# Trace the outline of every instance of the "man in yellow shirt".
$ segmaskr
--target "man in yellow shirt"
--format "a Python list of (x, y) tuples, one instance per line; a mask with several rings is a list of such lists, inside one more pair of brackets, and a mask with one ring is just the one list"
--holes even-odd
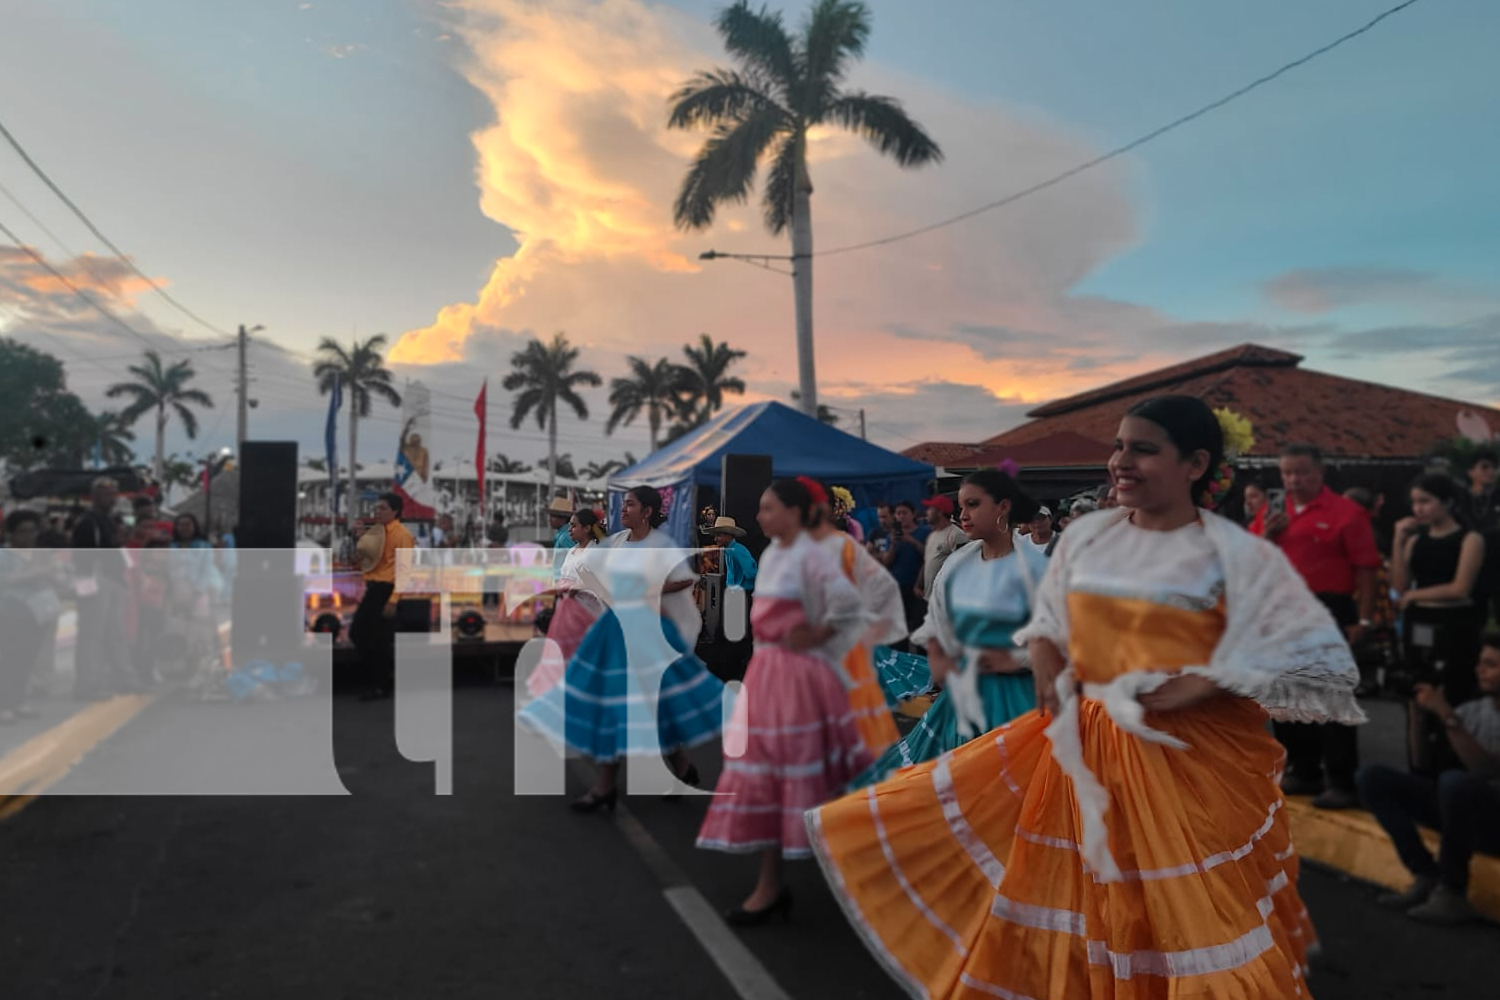
[(350, 626), (349, 639), (359, 652), (362, 668), (369, 685), (362, 697), (367, 700), (389, 697), (393, 690), (395, 665), (394, 638), (396, 550), (416, 546), (412, 534), (400, 523), (403, 501), (397, 493), (384, 493), (377, 500), (372, 511), (373, 525), (363, 521), (359, 530), (360, 537), (378, 530), (384, 537), (377, 557), (373, 545), (360, 544), (364, 591)]

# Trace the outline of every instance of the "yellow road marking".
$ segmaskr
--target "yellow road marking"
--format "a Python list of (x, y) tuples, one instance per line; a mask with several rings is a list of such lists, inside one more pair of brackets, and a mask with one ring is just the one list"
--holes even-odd
[(0, 819), (13, 815), (36, 797), (63, 779), (82, 758), (125, 725), (151, 703), (152, 697), (141, 695), (124, 695), (88, 706), (58, 725), (36, 736), (0, 759)]

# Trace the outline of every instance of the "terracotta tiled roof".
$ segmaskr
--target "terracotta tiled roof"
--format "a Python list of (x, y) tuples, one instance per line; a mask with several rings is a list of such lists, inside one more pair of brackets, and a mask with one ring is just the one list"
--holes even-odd
[[(1492, 429), (1500, 432), (1500, 410), (1484, 406), (1303, 369), (1298, 356), (1254, 345), (1245, 346), (1178, 365), (1040, 407), (1030, 414), (1037, 419), (984, 442), (985, 449), (1011, 453), (1052, 440), (1062, 443), (1065, 434), (1102, 444), (1113, 441), (1121, 417), (1132, 404), (1150, 396), (1169, 392), (1196, 396), (1215, 407), (1226, 406), (1248, 418), (1255, 428), (1254, 456), (1274, 456), (1285, 443), (1311, 442), (1332, 456), (1355, 458), (1415, 459), (1457, 434), (1457, 415), (1466, 410), (1484, 418)], [(1023, 464), (1075, 464), (1061, 461), (1034, 463), (1017, 458)]]
[(901, 451), (902, 456), (937, 466), (969, 467), (970, 461), (984, 449), (983, 445), (938, 442), (924, 442)]
[(1221, 352), (1171, 366), (1049, 403), (1030, 412), (1028, 416), (1039, 418), (1055, 416), (1116, 399), (1168, 391), (1169, 387), (1191, 378), (1208, 375), (1237, 368), (1293, 368), (1303, 360), (1301, 356), (1252, 344), (1245, 344)]
[(904, 453), (911, 457), (952, 469), (971, 469), (997, 466), (1007, 458), (1024, 467), (1099, 466), (1107, 461), (1113, 445), (1068, 431), (1064, 431), (1021, 443), (974, 445), (948, 444), (932, 442), (917, 446)]

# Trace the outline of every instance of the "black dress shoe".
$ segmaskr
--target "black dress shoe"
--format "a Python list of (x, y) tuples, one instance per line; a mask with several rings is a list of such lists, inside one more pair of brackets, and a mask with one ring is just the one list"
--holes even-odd
[[(682, 783), (695, 788), (700, 788), (700, 776), (695, 764), (690, 762), (684, 772), (677, 777)], [(677, 801), (683, 797), (683, 793), (675, 791), (662, 796), (663, 801)]]
[(570, 803), (570, 808), (577, 812), (584, 813), (592, 813), (605, 808), (612, 816), (615, 811), (617, 800), (617, 789), (612, 789), (606, 793), (590, 792)]
[(726, 913), (725, 919), (731, 926), (758, 926), (766, 923), (773, 915), (780, 914), (783, 919), (789, 921), (793, 902), (792, 894), (789, 887), (784, 887), (771, 904), (764, 908), (755, 910), (748, 910), (741, 906)]

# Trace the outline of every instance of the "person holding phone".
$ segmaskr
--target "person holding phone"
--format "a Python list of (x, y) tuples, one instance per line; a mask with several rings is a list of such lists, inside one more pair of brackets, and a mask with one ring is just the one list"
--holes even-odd
[[(1275, 542), (1343, 630), (1351, 646), (1357, 645), (1373, 625), (1377, 571), (1382, 562), (1368, 515), (1358, 505), (1331, 490), (1325, 483), (1323, 456), (1318, 448), (1309, 444), (1292, 444), (1282, 448), (1278, 463), (1284, 489), (1270, 491), (1267, 503), (1250, 526), (1250, 532)], [(1275, 733), (1288, 752), (1287, 766), (1282, 788), (1288, 794), (1311, 794), (1317, 808), (1338, 809), (1358, 807), (1359, 800), (1354, 781), (1358, 765), (1356, 729), (1336, 723), (1276, 722)]]

